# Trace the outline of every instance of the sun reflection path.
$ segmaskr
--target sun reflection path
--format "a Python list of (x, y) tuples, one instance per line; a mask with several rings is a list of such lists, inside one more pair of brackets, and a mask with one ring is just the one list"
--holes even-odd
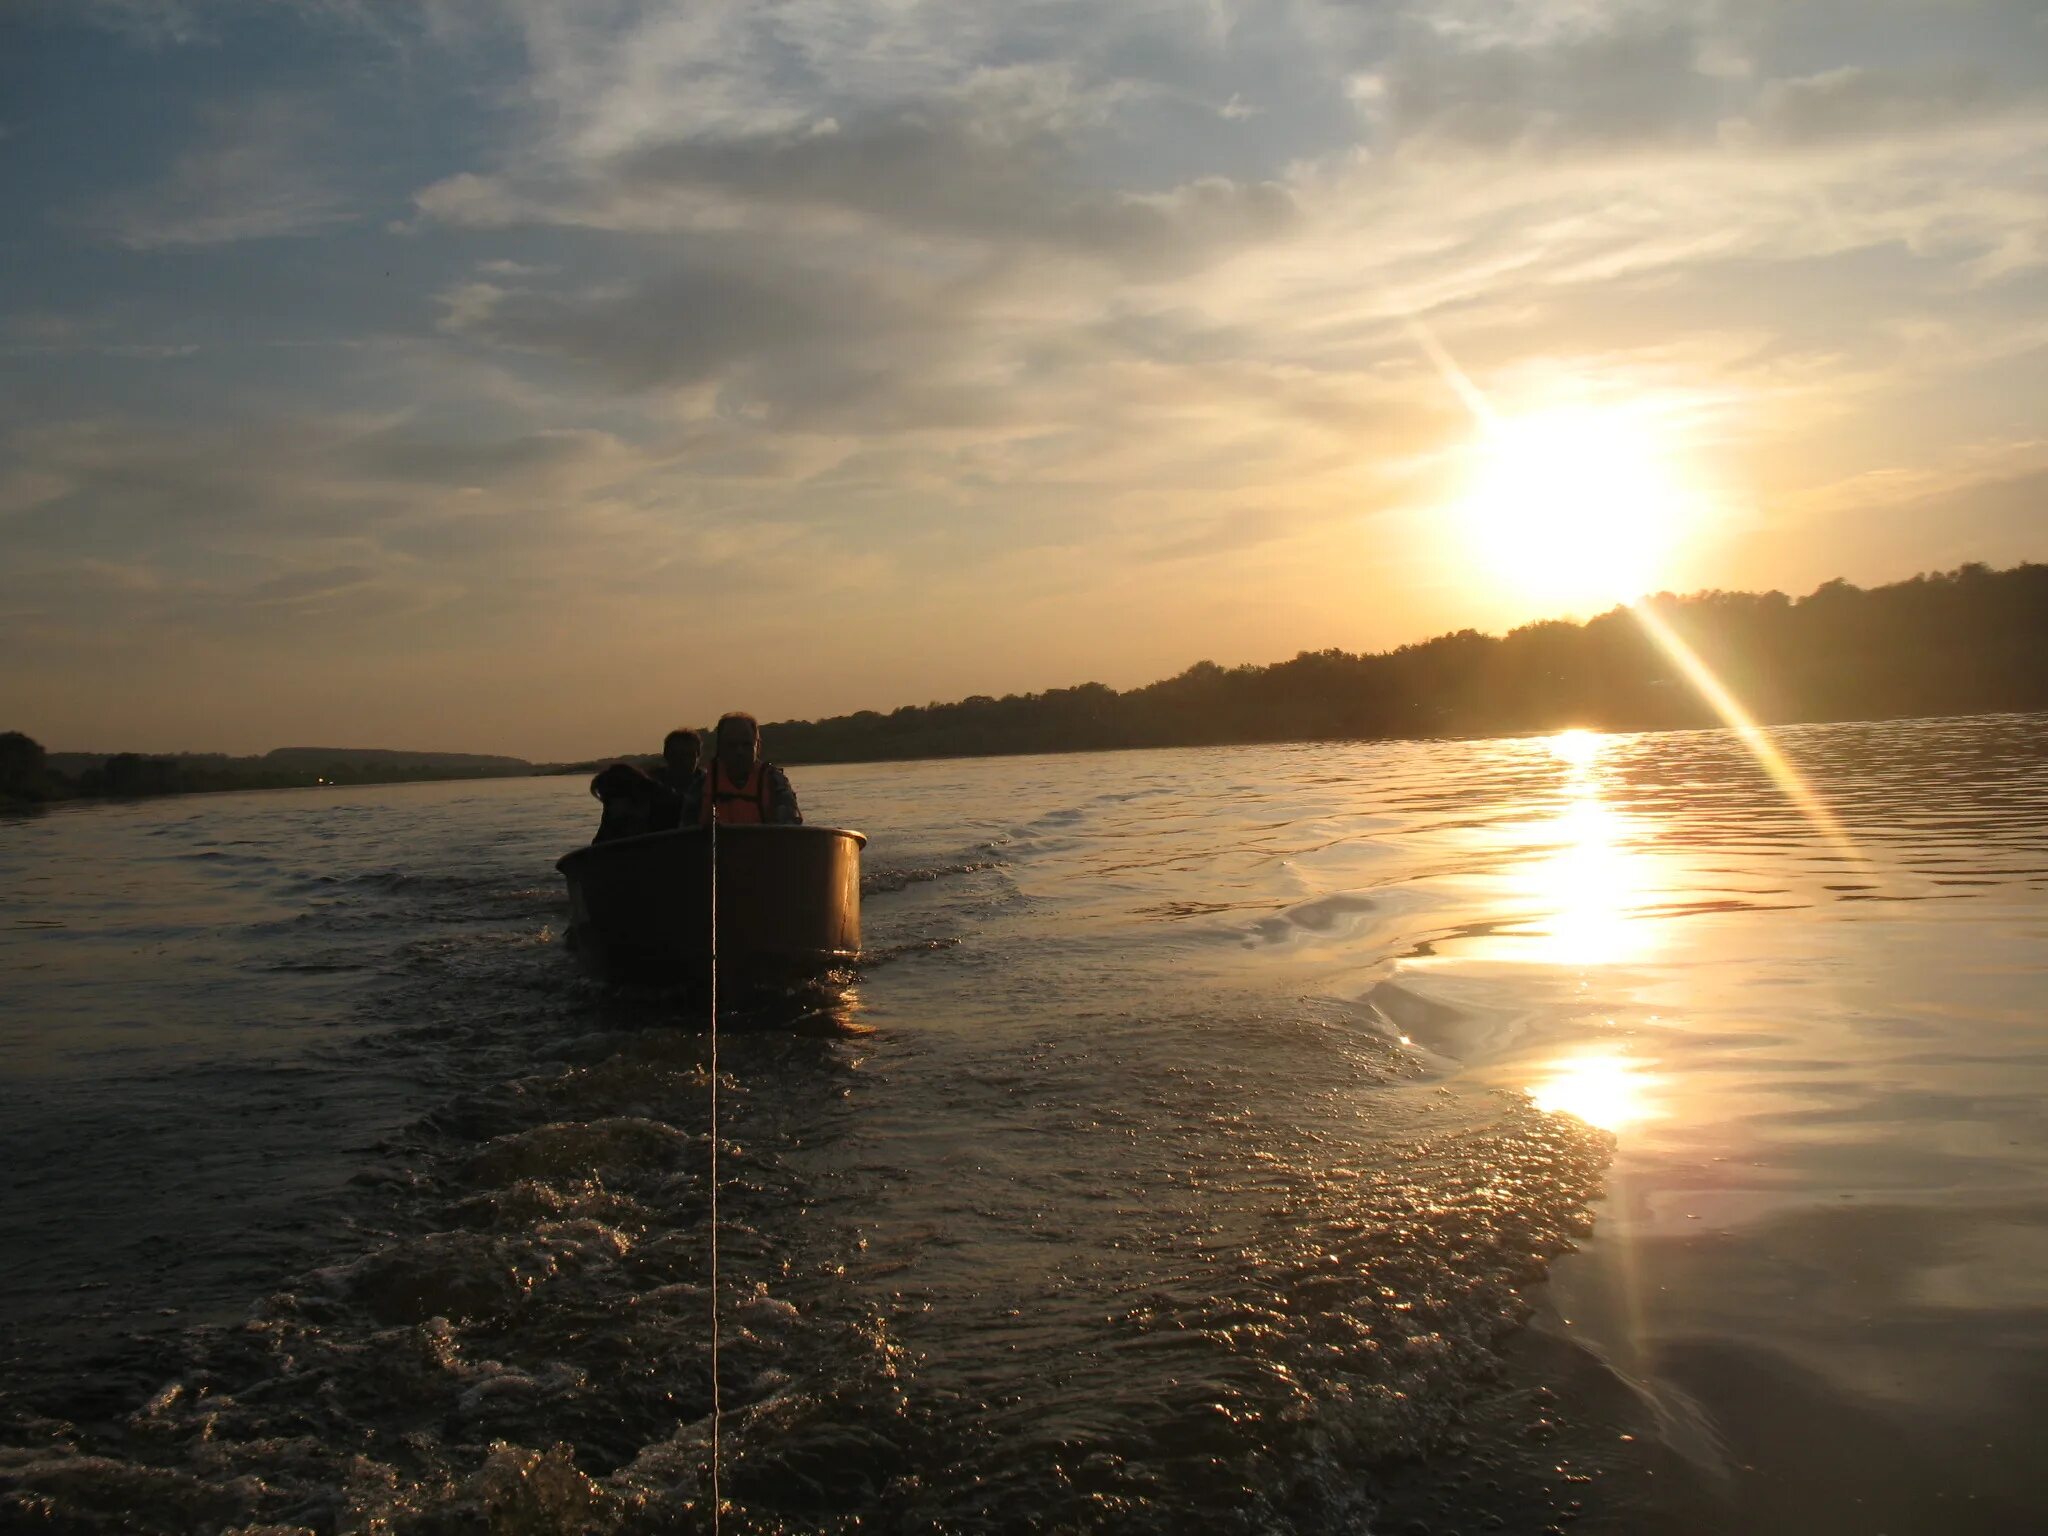
[(1629, 846), (1629, 821), (1604, 801), (1598, 767), (1610, 739), (1596, 732), (1574, 729), (1547, 739), (1549, 753), (1567, 767), (1566, 800), (1555, 820), (1541, 829), (1556, 839), (1551, 851), (1525, 873), (1526, 889), (1548, 909), (1544, 926), (1534, 943), (1533, 957), (1548, 963), (1576, 966), (1608, 965), (1638, 955), (1648, 936), (1630, 921), (1645, 878), (1640, 851)]
[(1660, 1080), (1649, 1073), (1644, 1066), (1617, 1050), (1599, 1050), (1553, 1062), (1546, 1075), (1530, 1085), (1527, 1091), (1539, 1109), (1571, 1115), (1593, 1126), (1613, 1132), (1659, 1117), (1654, 1089)]
[(1551, 907), (1543, 949), (1546, 960), (1567, 965), (1603, 965), (1630, 958), (1638, 947), (1638, 936), (1630, 932), (1630, 912), (1640, 890), (1634, 856), (1623, 846), (1621, 818), (1597, 798), (1576, 799), (1555, 825), (1564, 840), (1558, 851), (1531, 872), (1536, 891)]

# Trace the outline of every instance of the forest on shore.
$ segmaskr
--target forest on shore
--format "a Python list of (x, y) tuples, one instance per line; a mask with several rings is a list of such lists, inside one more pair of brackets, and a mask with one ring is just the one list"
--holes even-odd
[(475, 754), (308, 747), (279, 748), (262, 755), (172, 754), (46, 752), (42, 745), (20, 731), (0, 731), (0, 808), (83, 798), (124, 798), (213, 791), (351, 785), (532, 774), (535, 766), (521, 759)]
[[(1723, 722), (1635, 609), (1620, 607), (1584, 622), (1542, 621), (1496, 637), (1469, 629), (1374, 654), (1322, 649), (1266, 666), (1200, 662), (1175, 677), (1121, 692), (1100, 684), (764, 725), (764, 751), (782, 765), (1303, 740), (1534, 734), (1572, 727), (1632, 731), (1712, 726)], [(1659, 595), (1640, 604), (1686, 645), (1759, 722), (1769, 723), (2048, 710), (2048, 564), (2026, 563), (2000, 571), (1978, 563), (1863, 590), (1838, 578), (1797, 599), (1776, 591)], [(23, 732), (0, 731), (0, 807), (59, 799), (586, 771), (606, 760), (539, 768), (518, 758), (337, 748), (282, 748), (259, 757), (50, 754)]]
[[(1544, 621), (1496, 637), (1468, 629), (1373, 655), (1323, 649), (1267, 666), (1198, 663), (1175, 677), (1121, 692), (1096, 682), (1031, 694), (970, 699), (764, 726), (765, 752), (781, 764), (1330, 739), (1532, 734), (1577, 726), (1609, 731), (1718, 726), (1719, 717), (1633, 608), (1619, 607), (1585, 622)], [(1715, 591), (1643, 600), (1760, 723), (2048, 710), (2048, 564), (2025, 563), (2002, 571), (1977, 563), (1865, 590), (1837, 579), (1806, 595)]]

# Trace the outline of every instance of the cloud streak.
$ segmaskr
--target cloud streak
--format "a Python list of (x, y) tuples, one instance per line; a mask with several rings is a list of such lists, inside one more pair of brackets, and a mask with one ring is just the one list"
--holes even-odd
[(315, 162), (315, 148), (327, 130), (320, 113), (303, 100), (270, 93), (232, 106), (204, 108), (199, 142), (176, 156), (162, 177), (150, 183), (105, 194), (87, 203), (73, 216), (79, 228), (134, 250), (205, 247), (246, 240), (309, 236), (349, 222), (354, 216), (345, 197), (328, 183)]

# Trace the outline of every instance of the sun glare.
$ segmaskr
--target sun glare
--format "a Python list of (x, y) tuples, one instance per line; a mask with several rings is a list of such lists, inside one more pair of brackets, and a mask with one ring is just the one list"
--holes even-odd
[(1596, 762), (1604, 750), (1605, 738), (1598, 733), (1581, 728), (1569, 728), (1548, 739), (1548, 748), (1554, 758), (1574, 768), (1585, 768)]
[(1600, 609), (1632, 600), (1668, 578), (1670, 563), (1697, 517), (1698, 495), (1686, 482), (1667, 432), (1649, 412), (1574, 406), (1485, 422), (1459, 511), (1467, 553), (1517, 595), (1551, 605)]
[(1569, 1114), (1603, 1130), (1616, 1131), (1654, 1117), (1653, 1090), (1657, 1081), (1630, 1057), (1611, 1050), (1591, 1052), (1553, 1064), (1547, 1075), (1527, 1089), (1536, 1106), (1549, 1112)]

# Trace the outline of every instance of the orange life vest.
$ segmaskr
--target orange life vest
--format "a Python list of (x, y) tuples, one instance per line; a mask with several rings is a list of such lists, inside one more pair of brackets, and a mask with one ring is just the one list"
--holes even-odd
[(710, 825), (714, 812), (719, 825), (760, 825), (769, 821), (769, 786), (766, 765), (757, 761), (744, 785), (735, 788), (723, 772), (722, 765), (714, 761), (705, 773), (700, 800), (700, 825)]

